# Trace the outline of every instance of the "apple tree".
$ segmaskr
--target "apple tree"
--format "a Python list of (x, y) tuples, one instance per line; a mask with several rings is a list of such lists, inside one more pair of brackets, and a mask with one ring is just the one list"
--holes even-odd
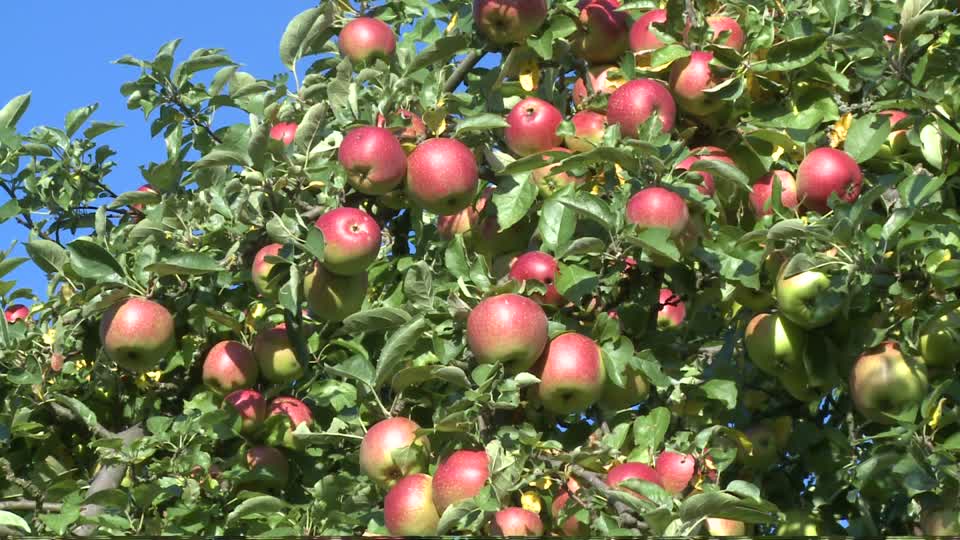
[[(30, 291), (0, 280), (0, 531), (7, 534), (506, 535), (959, 534), (960, 360), (960, 93), (960, 17), (947, 1), (611, 0), (340, 1), (306, 9), (277, 34), (285, 74), (251, 74), (220, 48), (181, 52), (179, 39), (163, 45), (151, 60), (124, 56), (115, 61), (132, 78), (119, 89), (129, 108), (144, 112), (145, 128), (167, 150), (164, 162), (142, 164), (143, 188), (117, 193), (114, 151), (97, 138), (119, 125), (96, 119), (96, 105), (71, 110), (63, 126), (19, 126), (30, 95), (15, 97), (0, 109), (0, 219), (19, 222), (28, 259), (48, 278), (47, 291)], [(0, 253), (0, 279), (28, 260)]]

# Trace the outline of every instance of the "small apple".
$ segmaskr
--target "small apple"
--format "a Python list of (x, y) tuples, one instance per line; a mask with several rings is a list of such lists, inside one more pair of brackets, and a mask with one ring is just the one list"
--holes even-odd
[(381, 421), (370, 428), (364, 436), (360, 445), (359, 454), (360, 467), (369, 477), (382, 486), (390, 487), (403, 477), (421, 472), (426, 468), (424, 463), (398, 463), (394, 461), (393, 452), (408, 448), (415, 444), (427, 444), (427, 440), (423, 437), (417, 437), (416, 432), (421, 427), (415, 422), (405, 417), (393, 417)]
[(957, 310), (930, 321), (921, 329), (920, 342), (920, 349), (922, 357), (927, 366), (952, 368), (960, 359), (960, 310)]
[(660, 483), (667, 492), (678, 495), (687, 489), (694, 477), (697, 467), (696, 459), (692, 455), (669, 451), (659, 453), (655, 463), (655, 471), (659, 475)]
[(255, 287), (264, 297), (276, 300), (281, 283), (270, 280), (270, 274), (275, 266), (275, 264), (266, 260), (267, 256), (278, 257), (283, 247), (280, 243), (271, 243), (261, 248), (255, 255), (251, 269), (252, 280)]
[(602, 394), (606, 378), (605, 369), (599, 346), (591, 339), (585, 336), (570, 332), (556, 337), (547, 345), (540, 362), (538, 395), (545, 409), (557, 414), (565, 415), (583, 411), (598, 401)]
[(505, 45), (525, 42), (528, 37), (539, 29), (547, 17), (547, 6), (545, 0), (474, 0), (473, 5), (474, 20), (479, 32), (496, 45)]
[(759, 218), (773, 213), (773, 206), (767, 207), (768, 202), (773, 195), (773, 188), (774, 178), (779, 180), (781, 187), (781, 203), (785, 208), (794, 209), (799, 206), (797, 194), (796, 182), (792, 174), (783, 170), (775, 170), (761, 177), (753, 183), (749, 197), (750, 202), (755, 214)]
[(338, 151), (338, 161), (346, 169), (348, 181), (359, 192), (370, 195), (382, 195), (390, 192), (400, 185), (405, 178), (407, 165), (407, 155), (400, 143), (391, 131), (385, 128), (370, 126), (362, 126), (349, 131), (344, 137)]
[(442, 514), (448, 506), (474, 497), (479, 494), (489, 478), (489, 458), (484, 450), (458, 450), (453, 453), (438, 466), (433, 477), (433, 502), (438, 512)]
[(656, 186), (642, 189), (631, 197), (626, 206), (627, 221), (642, 228), (660, 228), (669, 230), (672, 237), (677, 237), (683, 234), (687, 228), (690, 221), (689, 210), (685, 201), (679, 194), (662, 187)]
[[(414, 143), (418, 142), (427, 136), (427, 128), (421, 117), (412, 111), (405, 109), (397, 109), (395, 115), (403, 121), (403, 125), (399, 127), (391, 129), (391, 131), (401, 144)], [(382, 114), (378, 114), (377, 119), (377, 127), (386, 128), (390, 129), (388, 123), (388, 118)]]
[(918, 404), (927, 395), (928, 381), (924, 364), (911, 357), (905, 357), (896, 343), (887, 342), (875, 350), (865, 352), (855, 363), (850, 376), (850, 389), (856, 409), (867, 418), (881, 424), (893, 424), (897, 421), (890, 417), (897, 415)]
[(612, 125), (619, 125), (623, 135), (629, 137), (636, 137), (640, 126), (647, 121), (651, 115), (656, 114), (661, 122), (663, 132), (667, 133), (673, 128), (676, 116), (676, 104), (669, 90), (659, 81), (651, 79), (637, 79), (626, 83), (613, 92), (608, 101), (607, 116), (608, 122)]
[(814, 149), (805, 157), (798, 168), (796, 180), (796, 191), (799, 202), (807, 208), (822, 213), (829, 212), (828, 200), (831, 194), (836, 193), (841, 200), (851, 203), (858, 198), (862, 188), (863, 175), (861, 169), (853, 158), (843, 151), (827, 147)]
[(515, 281), (534, 280), (544, 284), (547, 290), (545, 295), (537, 293), (530, 295), (532, 299), (542, 304), (557, 306), (564, 305), (565, 301), (556, 288), (556, 282), (559, 271), (557, 261), (549, 254), (538, 251), (523, 253), (512, 262), (509, 277)]
[(381, 229), (375, 220), (367, 213), (356, 208), (342, 207), (327, 211), (316, 220), (315, 227), (323, 233), (324, 241), (324, 253), (323, 266), (333, 274), (348, 276), (364, 273), (376, 259), (379, 253), (381, 241)]
[(293, 345), (288, 337), (286, 324), (282, 323), (271, 328), (261, 330), (253, 341), (253, 353), (258, 363), (261, 375), (268, 382), (276, 384), (288, 384), (302, 376), (304, 372), (304, 368), (297, 358)]
[(606, 115), (593, 111), (585, 110), (577, 113), (570, 119), (574, 127), (574, 134), (564, 137), (564, 144), (570, 149), (576, 152), (586, 152), (594, 149), (602, 143), (606, 125)]
[[(574, 84), (572, 92), (572, 97), (574, 104), (578, 106), (589, 97), (592, 95), (603, 94), (609, 95), (626, 82), (618, 66), (605, 65), (591, 66), (587, 71), (587, 76), (590, 83), (590, 88), (588, 88), (586, 83), (582, 77), (577, 79)], [(589, 91), (592, 87), (592, 93)]]
[(809, 330), (827, 325), (840, 314), (847, 300), (846, 294), (836, 290), (829, 275), (817, 270), (809, 270), (787, 277), (785, 271), (789, 265), (783, 265), (776, 281), (775, 292), (780, 313), (799, 327)]
[(542, 537), (544, 533), (544, 526), (539, 516), (535, 513), (519, 507), (509, 507), (496, 512), (492, 518), (489, 526), (490, 534), (494, 536), (513, 537)]
[(282, 122), (283, 123), (278, 123), (271, 127), (269, 134), (270, 138), (281, 142), (285, 145), (290, 145), (294, 140), (298, 126), (298, 123)]
[(658, 311), (657, 322), (659, 328), (677, 328), (683, 323), (686, 313), (685, 305), (678, 295), (669, 289), (665, 288), (660, 290), (658, 301), (660, 307)]
[[(532, 171), (531, 174), (531, 181), (538, 186), (539, 191), (546, 197), (548, 197), (560, 189), (571, 184), (581, 184), (586, 181), (586, 177), (577, 177), (569, 172), (558, 172), (554, 173), (553, 169), (560, 165), (559, 160)], [(560, 152), (566, 154), (572, 154), (574, 151), (561, 147), (550, 148), (550, 152)]]
[(717, 112), (724, 106), (724, 102), (704, 91), (713, 87), (719, 83), (710, 64), (713, 59), (713, 53), (706, 51), (694, 51), (687, 57), (676, 61), (672, 64), (670, 76), (670, 87), (676, 97), (678, 106), (686, 112), (696, 116), (706, 116)]
[(761, 371), (773, 376), (778, 376), (791, 367), (802, 366), (804, 349), (806, 344), (806, 335), (803, 330), (778, 314), (770, 314), (765, 313), (755, 316), (748, 324), (745, 331), (744, 344), (750, 359)]
[[(166, 308), (158, 303), (144, 298), (131, 297), (116, 304), (105, 312), (100, 325), (100, 338), (106, 355), (121, 367), (134, 372), (143, 372), (156, 369), (161, 361), (174, 349), (176, 340), (174, 319)], [(9, 322), (10, 317), (4, 312)]]
[(29, 308), (22, 304), (14, 304), (7, 307), (4, 311), (4, 316), (7, 323), (12, 324), (22, 321), (28, 321), (30, 313)]
[(573, 47), (575, 55), (593, 64), (608, 64), (617, 62), (627, 49), (628, 43), (628, 19), (626, 13), (618, 10), (621, 6), (619, 0), (582, 0), (576, 5), (579, 12), (580, 29), (573, 37)]
[(461, 142), (453, 139), (433, 138), (423, 142), (408, 156), (407, 189), (410, 199), (423, 209), (439, 215), (452, 215), (466, 208), (475, 197), (479, 181), (479, 173), (475, 158), (471, 150)]
[[(908, 130), (904, 129), (893, 129), (887, 137), (887, 145), (892, 155), (898, 155), (904, 153), (909, 146), (908, 137)], [(895, 110), (885, 110), (877, 114), (887, 116), (889, 120), (891, 128), (894, 128), (903, 121), (909, 118), (909, 114), (903, 111)]]
[(504, 294), (484, 299), (470, 311), (467, 322), (467, 342), (471, 351), (480, 363), (490, 364), (501, 363), (508, 373), (517, 373), (528, 370), (537, 360), (547, 344), (547, 318), (540, 305), (528, 298), (515, 294)]
[(545, 151), (560, 145), (562, 139), (556, 132), (563, 120), (561, 113), (554, 105), (537, 97), (527, 97), (516, 104), (505, 119), (509, 125), (504, 131), (505, 142), (511, 151), (520, 156), (525, 156)]
[(304, 294), (311, 314), (319, 319), (330, 322), (339, 322), (360, 310), (366, 297), (368, 286), (368, 275), (364, 273), (351, 276), (340, 276), (331, 273), (318, 263), (315, 263), (313, 271), (306, 275), (304, 279)]
[(241, 419), (241, 433), (249, 435), (253, 433), (260, 427), (266, 416), (266, 403), (262, 394), (256, 390), (248, 389), (241, 389), (230, 393), (224, 398), (224, 402), (234, 408)]
[(256, 383), (258, 378), (258, 366), (251, 351), (241, 343), (234, 341), (221, 341), (212, 347), (206, 356), (202, 368), (202, 381), (213, 391), (222, 394), (227, 394), (240, 389), (253, 387)]
[(339, 48), (342, 55), (348, 58), (354, 63), (366, 62), (375, 58), (390, 58), (395, 54), (396, 44), (396, 37), (391, 27), (379, 19), (368, 17), (359, 17), (352, 20), (344, 26), (339, 35)]
[(658, 49), (664, 45), (651, 29), (651, 24), (662, 24), (666, 22), (667, 18), (667, 12), (663, 9), (654, 9), (647, 12), (636, 20), (632, 25), (629, 36), (629, 42), (631, 50), (635, 52), (645, 52)]
[(312, 411), (304, 402), (296, 398), (287, 396), (281, 396), (273, 399), (268, 406), (268, 416), (285, 415), (288, 420), (289, 428), (283, 439), (283, 445), (292, 449), (302, 449), (303, 444), (296, 440), (293, 434), (296, 428), (302, 424), (306, 424), (308, 427), (312, 425), (313, 419)]
[(439, 520), (439, 513), (433, 502), (433, 495), (432, 478), (425, 474), (413, 474), (398, 481), (387, 494), (384, 500), (384, 524), (390, 534), (397, 536), (436, 536)]
[(249, 470), (263, 476), (255, 481), (250, 483), (250, 487), (263, 490), (282, 489), (287, 485), (289, 478), (289, 463), (287, 458), (280, 450), (266, 446), (257, 446), (247, 450), (246, 459)]

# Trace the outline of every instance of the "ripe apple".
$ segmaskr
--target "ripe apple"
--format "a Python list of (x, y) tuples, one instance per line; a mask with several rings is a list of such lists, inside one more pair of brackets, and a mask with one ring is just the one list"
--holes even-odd
[(309, 407), (302, 401), (296, 398), (287, 396), (281, 396), (273, 399), (268, 406), (268, 416), (284, 415), (288, 418), (289, 428), (284, 436), (283, 445), (292, 449), (302, 449), (304, 445), (295, 439), (293, 433), (298, 426), (305, 424), (309, 427), (313, 422), (313, 416)]
[(927, 366), (952, 368), (960, 359), (960, 309), (927, 323), (922, 329), (920, 337), (920, 349), (922, 357)]
[(7, 323), (12, 324), (22, 321), (28, 321), (30, 312), (28, 307), (22, 304), (14, 304), (7, 307), (4, 311), (4, 316)]
[(528, 298), (515, 294), (504, 294), (484, 299), (470, 311), (467, 322), (467, 343), (478, 362), (488, 364), (501, 363), (508, 373), (517, 373), (528, 370), (537, 360), (547, 344), (547, 318), (540, 305)]
[(433, 502), (440, 515), (450, 505), (475, 497), (485, 485), (489, 476), (489, 458), (484, 450), (458, 450), (453, 453), (437, 467), (433, 480)]
[(288, 384), (302, 376), (304, 372), (304, 368), (297, 358), (293, 345), (288, 337), (286, 324), (282, 323), (270, 328), (261, 330), (253, 341), (253, 353), (259, 366), (260, 373), (266, 381), (276, 384)]
[(665, 288), (660, 290), (658, 302), (661, 306), (658, 311), (657, 322), (659, 328), (676, 328), (680, 326), (684, 320), (686, 312), (684, 302), (670, 289)]
[[(632, 479), (637, 479), (658, 485), (662, 485), (662, 479), (658, 472), (652, 467), (643, 463), (637, 462), (627, 462), (613, 467), (607, 472), (606, 481), (607, 485), (613, 488), (617, 488), (621, 482)], [(638, 497), (644, 498), (643, 496), (631, 490), (624, 488), (619, 488)]]
[(563, 120), (560, 111), (550, 103), (537, 97), (527, 97), (516, 104), (505, 119), (509, 125), (504, 131), (505, 142), (511, 151), (520, 156), (525, 156), (548, 150), (561, 144), (561, 138), (556, 132)]
[(625, 12), (617, 11), (621, 4), (618, 0), (582, 0), (578, 3), (580, 26), (581, 30), (573, 37), (574, 54), (592, 64), (605, 64), (616, 63), (628, 48), (628, 20)]
[[(136, 191), (139, 192), (145, 192), (157, 194), (159, 192), (149, 184), (146, 184), (139, 187)], [(143, 204), (136, 203), (129, 205), (132, 209), (142, 214), (144, 208)], [(140, 216), (134, 216), (136, 222), (140, 220)]]
[(660, 479), (660, 483), (665, 490), (673, 494), (680, 494), (689, 486), (694, 477), (697, 467), (696, 459), (692, 455), (668, 451), (664, 451), (657, 456), (655, 464), (655, 470)]
[[(144, 298), (131, 297), (116, 304), (105, 312), (100, 325), (100, 338), (106, 354), (121, 367), (134, 372), (141, 372), (157, 369), (158, 365), (175, 347), (175, 327), (174, 320), (169, 311), (160, 304)], [(9, 322), (11, 318), (5, 313)]]
[(672, 237), (677, 237), (684, 233), (690, 221), (689, 210), (684, 199), (678, 194), (663, 187), (655, 186), (642, 189), (631, 197), (626, 206), (626, 216), (628, 221), (642, 228), (661, 228), (669, 230)]
[(547, 6), (545, 0), (474, 0), (473, 5), (474, 18), (478, 31), (494, 44), (501, 45), (506, 45), (514, 43), (522, 43), (542, 25), (547, 16)]
[(713, 53), (706, 51), (692, 51), (690, 56), (676, 61), (672, 64), (670, 76), (670, 86), (681, 109), (695, 116), (706, 116), (717, 112), (725, 105), (722, 101), (703, 91), (715, 86), (718, 82), (709, 63), (713, 60)]
[(882, 424), (893, 424), (897, 422), (888, 415), (896, 415), (919, 403), (926, 395), (928, 385), (926, 370), (922, 363), (911, 357), (905, 357), (896, 343), (888, 341), (875, 350), (866, 352), (856, 360), (850, 376), (850, 389), (856, 409), (867, 418)]
[(352, 20), (344, 26), (339, 35), (339, 48), (342, 55), (348, 58), (354, 63), (360, 63), (376, 58), (388, 58), (394, 55), (396, 47), (396, 37), (391, 27), (379, 19), (367, 17), (359, 17)]
[(273, 243), (263, 246), (255, 255), (251, 269), (252, 280), (255, 287), (265, 298), (276, 299), (280, 288), (283, 284), (270, 281), (270, 274), (275, 266), (275, 264), (267, 261), (266, 257), (270, 256), (274, 257), (278, 257), (283, 247), (280, 243)]
[(543, 354), (539, 376), (538, 395), (545, 409), (554, 413), (564, 415), (583, 411), (598, 401), (602, 394), (606, 378), (605, 368), (598, 345), (591, 339), (580, 334), (570, 332), (558, 336), (549, 342)]
[(745, 331), (744, 344), (750, 359), (760, 370), (770, 375), (778, 376), (790, 367), (802, 366), (802, 359), (806, 343), (806, 335), (803, 330), (778, 314), (771, 314), (763, 313), (754, 317), (748, 324)]
[(665, 45), (651, 30), (651, 25), (655, 23), (660, 24), (665, 23), (667, 19), (667, 13), (665, 9), (654, 9), (646, 13), (637, 19), (632, 25), (629, 36), (629, 42), (631, 50), (635, 52), (643, 52), (657, 49)]
[(298, 123), (282, 122), (283, 123), (278, 123), (271, 127), (269, 135), (271, 139), (280, 141), (285, 145), (290, 145), (294, 140), (298, 126)]
[(285, 455), (278, 449), (266, 446), (257, 446), (247, 450), (246, 459), (249, 470), (263, 476), (249, 484), (252, 488), (261, 490), (282, 489), (287, 485), (289, 478), (289, 462)]
[[(589, 535), (589, 527), (585, 524), (579, 522), (575, 516), (571, 515), (564, 522), (557, 525), (565, 536), (578, 537), (583, 537)], [(571, 501), (570, 493), (564, 490), (555, 498), (551, 506), (551, 514), (555, 521), (561, 516), (561, 512), (568, 502), (572, 505), (580, 505), (575, 501)]]
[(591, 95), (600, 94), (611, 94), (619, 87), (626, 82), (618, 66), (604, 65), (591, 66), (587, 71), (587, 75), (593, 94), (591, 94), (590, 90), (582, 77), (577, 79), (574, 84), (572, 92), (572, 97), (574, 104), (578, 106)]
[(381, 229), (375, 220), (367, 213), (356, 208), (342, 207), (328, 211), (316, 220), (315, 227), (323, 233), (324, 241), (324, 255), (323, 266), (333, 274), (348, 276), (364, 273), (377, 258), (381, 242)]
[(427, 444), (427, 439), (423, 437), (417, 437), (416, 432), (421, 426), (406, 417), (393, 417), (381, 421), (370, 428), (364, 436), (359, 448), (359, 464), (365, 474), (382, 486), (390, 487), (403, 477), (421, 472), (425, 469), (425, 463), (398, 463), (394, 461), (393, 452), (408, 448), (415, 444), (422, 445)]
[(484, 198), (480, 198), (476, 205), (469, 205), (458, 213), (450, 215), (437, 216), (437, 230), (440, 237), (445, 240), (451, 240), (457, 235), (464, 235), (470, 232), (477, 224), (479, 213), (486, 201)]
[(202, 381), (213, 391), (222, 394), (227, 394), (236, 390), (253, 387), (256, 383), (259, 375), (257, 363), (249, 349), (238, 341), (221, 341), (212, 347), (206, 356), (202, 368)]
[(706, 521), (707, 535), (715, 537), (740, 536), (747, 536), (745, 522), (721, 518), (708, 517)]
[(785, 208), (792, 209), (799, 207), (796, 182), (792, 174), (783, 170), (775, 170), (761, 177), (753, 183), (749, 197), (750, 202), (755, 214), (759, 218), (773, 213), (772, 205), (767, 207), (768, 202), (773, 195), (773, 185), (775, 176), (779, 180), (781, 187), (781, 203)]
[(400, 143), (391, 131), (385, 128), (370, 126), (362, 126), (349, 131), (344, 137), (338, 151), (338, 160), (347, 172), (348, 181), (359, 192), (371, 195), (383, 195), (393, 190), (401, 184), (406, 175), (407, 155)]
[(319, 319), (330, 322), (338, 322), (360, 310), (366, 297), (368, 285), (368, 277), (366, 273), (349, 276), (340, 276), (331, 273), (317, 262), (311, 272), (304, 277), (304, 292), (311, 314)]
[[(685, 171), (689, 170), (695, 162), (702, 160), (709, 160), (720, 161), (735, 166), (736, 164), (723, 149), (712, 146), (705, 146), (692, 149), (692, 154), (677, 164), (676, 169)], [(703, 171), (696, 171), (692, 174), (698, 175), (701, 178), (701, 182), (697, 189), (701, 193), (707, 196), (713, 196), (716, 190), (713, 175)]]
[(662, 125), (663, 133), (669, 132), (674, 126), (676, 114), (676, 104), (669, 90), (659, 81), (651, 79), (637, 79), (626, 83), (613, 92), (608, 101), (607, 116), (608, 122), (612, 125), (619, 125), (623, 135), (629, 137), (637, 137), (639, 128), (653, 114), (657, 115)]
[(436, 536), (439, 520), (439, 513), (433, 502), (433, 490), (431, 476), (424, 474), (413, 474), (398, 481), (387, 494), (384, 500), (384, 523), (390, 535), (403, 536)]
[[(741, 51), (745, 43), (745, 35), (742, 29), (736, 20), (732, 18), (724, 16), (711, 16), (706, 19), (708, 25), (713, 32), (714, 36), (714, 41), (726, 46)], [(724, 32), (728, 32), (727, 37), (721, 41), (717, 39)]]
[(558, 277), (558, 263), (550, 254), (538, 251), (523, 253), (512, 262), (509, 277), (515, 281), (536, 280), (546, 285), (546, 294), (542, 295), (537, 292), (530, 297), (539, 303), (557, 306), (562, 305), (565, 301), (556, 288), (556, 281)]
[(476, 194), (479, 177), (477, 163), (471, 150), (461, 142), (454, 139), (435, 138), (422, 142), (408, 157), (407, 188), (410, 197), (419, 207), (439, 215), (448, 215), (455, 214), (468, 206)]
[(599, 406), (603, 409), (609, 411), (618, 411), (630, 408), (646, 400), (650, 393), (650, 385), (642, 373), (628, 365), (624, 375), (626, 387), (620, 387), (614, 384), (608, 377), (605, 383), (603, 393), (599, 401)]
[[(559, 159), (557, 161), (536, 169), (531, 172), (531, 181), (538, 186), (539, 191), (545, 196), (548, 197), (560, 189), (571, 184), (582, 184), (587, 179), (583, 177), (577, 177), (569, 172), (558, 172), (554, 173), (553, 169), (559, 166)], [(556, 147), (549, 150), (553, 152), (559, 152), (572, 155), (573, 151), (562, 147)], [(549, 158), (544, 157), (545, 161)]]
[[(891, 131), (887, 138), (887, 145), (890, 149), (890, 153), (894, 155), (899, 155), (906, 151), (909, 146), (909, 143), (907, 138), (908, 130), (902, 129), (896, 129)], [(878, 114), (888, 117), (891, 128), (894, 128), (902, 121), (909, 118), (909, 114), (903, 111), (895, 110), (884, 110)]]
[(836, 193), (841, 200), (851, 203), (857, 199), (861, 191), (863, 178), (861, 170), (855, 160), (843, 151), (827, 147), (814, 149), (805, 157), (798, 168), (796, 180), (796, 190), (798, 199), (804, 207), (824, 214), (829, 211), (828, 201), (831, 194)]
[(262, 394), (256, 390), (248, 389), (241, 389), (230, 393), (224, 398), (224, 402), (233, 407), (241, 418), (241, 433), (249, 435), (253, 433), (260, 427), (266, 416), (266, 403)]
[(573, 135), (569, 135), (564, 138), (564, 142), (567, 147), (576, 152), (586, 152), (594, 149), (602, 143), (606, 125), (606, 115), (593, 111), (585, 110), (577, 113), (570, 119), (572, 123), (575, 131)]
[(845, 293), (834, 290), (830, 278), (826, 273), (816, 270), (808, 270), (786, 278), (784, 270), (789, 266), (785, 264), (781, 269), (776, 282), (775, 292), (780, 313), (799, 327), (809, 330), (827, 325), (837, 317), (842, 310), (847, 300)]
[(492, 518), (489, 526), (490, 534), (494, 536), (513, 537), (542, 537), (544, 533), (544, 527), (539, 515), (531, 511), (518, 507), (509, 507), (496, 512)]
[(784, 511), (786, 518), (777, 528), (776, 535), (780, 537), (820, 537), (824, 532), (822, 524), (819, 519), (804, 511), (796, 510)]

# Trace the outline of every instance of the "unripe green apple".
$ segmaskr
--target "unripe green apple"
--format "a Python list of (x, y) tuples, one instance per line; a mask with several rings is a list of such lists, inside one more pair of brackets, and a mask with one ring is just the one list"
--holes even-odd
[(764, 314), (756, 315), (746, 326), (744, 342), (749, 358), (760, 370), (770, 375), (778, 376), (786, 369), (798, 366), (802, 367), (802, 357), (806, 343), (806, 335), (803, 330), (778, 314)]
[(770, 426), (765, 424), (760, 424), (747, 429), (743, 433), (751, 444), (751, 449), (750, 453), (740, 453), (739, 457), (746, 467), (757, 470), (765, 470), (775, 463), (779, 459), (781, 451), (777, 439), (776, 434)]
[(788, 394), (800, 401), (806, 402), (815, 399), (821, 395), (811, 386), (805, 366), (801, 363), (787, 366), (779, 373), (775, 375)]
[(350, 276), (340, 276), (331, 273), (319, 264), (315, 264), (313, 271), (306, 275), (304, 281), (304, 292), (311, 314), (319, 319), (330, 322), (338, 322), (361, 310), (367, 292), (368, 282), (367, 272)]
[(923, 360), (929, 367), (940, 367), (951, 368), (956, 365), (960, 356), (960, 310), (942, 316), (936, 320), (930, 321), (923, 329), (920, 338), (920, 349)]
[(286, 325), (282, 323), (274, 327), (261, 330), (257, 335), (253, 344), (253, 353), (259, 365), (260, 373), (267, 382), (278, 384), (287, 384), (302, 376), (304, 371), (303, 367), (297, 358), (292, 344), (287, 334)]
[(850, 376), (850, 388), (856, 409), (867, 418), (882, 424), (893, 424), (897, 421), (889, 416), (905, 412), (910, 407), (918, 404), (925, 397), (928, 386), (927, 374), (923, 363), (903, 355), (896, 343), (886, 342), (878, 350), (865, 353), (855, 363)]
[(777, 280), (775, 290), (780, 313), (796, 325), (808, 330), (825, 326), (835, 319), (842, 310), (847, 300), (846, 295), (838, 290), (826, 273), (815, 270), (809, 270), (787, 277), (784, 271), (789, 265), (785, 265), (781, 270)]
[(608, 411), (616, 411), (630, 408), (646, 400), (650, 393), (650, 385), (642, 373), (628, 365), (624, 374), (625, 387), (616, 386), (608, 377), (605, 382), (604, 390), (599, 402), (601, 408)]

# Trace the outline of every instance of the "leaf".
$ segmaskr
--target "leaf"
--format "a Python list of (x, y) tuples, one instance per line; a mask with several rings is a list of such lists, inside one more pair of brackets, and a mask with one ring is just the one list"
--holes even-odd
[(499, 186), (492, 198), (497, 211), (497, 221), (501, 231), (508, 229), (517, 223), (526, 216), (530, 208), (536, 200), (538, 192), (537, 188), (533, 183), (522, 180), (518, 183), (514, 182), (512, 186), (505, 183)]
[(111, 122), (92, 122), (88, 128), (84, 130), (83, 135), (86, 138), (91, 140), (101, 135), (118, 128), (124, 127), (123, 124)]
[(855, 119), (849, 128), (844, 145), (844, 150), (859, 163), (866, 161), (878, 153), (891, 131), (891, 127), (888, 118), (884, 115), (869, 114)]
[(713, 379), (702, 385), (701, 388), (709, 399), (711, 399), (723, 402), (728, 410), (736, 408), (738, 391), (735, 381)]
[(792, 71), (811, 63), (820, 57), (827, 44), (827, 36), (822, 33), (815, 33), (810, 35), (782, 42), (771, 47), (765, 61), (757, 64), (756, 69), (761, 72), (782, 71)]
[(470, 382), (465, 372), (461, 369), (454, 366), (429, 365), (427, 366), (414, 366), (400, 370), (396, 374), (392, 379), (391, 384), (392, 389), (396, 392), (401, 392), (410, 387), (419, 384), (435, 379), (442, 380), (463, 388), (470, 388)]
[[(305, 10), (292, 19), (286, 28), (281, 38), (279, 51), (281, 60), (285, 66), (291, 70), (295, 70), (295, 65), (299, 59), (312, 53), (324, 44), (317, 39), (334, 23), (334, 14), (332, 8), (324, 6)], [(326, 6), (333, 6), (332, 1)]]
[(1, 278), (10, 272), (18, 267), (23, 263), (30, 259), (19, 257), (14, 258), (0, 259), (0, 278)]
[(541, 210), (538, 228), (546, 251), (556, 251), (566, 246), (573, 236), (577, 223), (577, 216), (573, 209), (565, 205), (556, 197), (551, 197), (545, 201)]
[(211, 151), (196, 162), (189, 168), (192, 170), (198, 170), (203, 168), (223, 166), (237, 166), (235, 165), (251, 166), (250, 158), (246, 152), (230, 149), (222, 149), (218, 148)]
[(432, 304), (432, 294), (433, 272), (428, 264), (424, 261), (419, 261), (407, 269), (404, 277), (403, 288), (404, 293), (409, 301), (414, 305), (423, 308), (429, 308)]
[(575, 192), (567, 196), (562, 196), (560, 202), (576, 211), (579, 214), (599, 224), (609, 231), (616, 229), (616, 218), (608, 203), (593, 195), (581, 192)]
[(313, 105), (308, 109), (300, 123), (298, 125), (295, 136), (295, 144), (300, 148), (308, 148), (320, 130), (325, 116), (328, 109), (328, 105), (325, 101)]
[(435, 64), (442, 61), (445, 61), (462, 51), (466, 49), (469, 43), (469, 36), (465, 34), (457, 34), (457, 35), (441, 37), (433, 43), (422, 50), (406, 68), (404, 75), (409, 75), (419, 70)]
[(107, 206), (113, 209), (136, 204), (147, 205), (159, 203), (162, 197), (159, 194), (152, 191), (132, 191), (122, 193), (112, 202)]
[(628, 239), (639, 245), (647, 252), (664, 256), (673, 261), (679, 261), (681, 257), (680, 252), (672, 240), (668, 229), (656, 228), (649, 228), (638, 232), (633, 236)]
[(559, 293), (566, 298), (575, 302), (584, 296), (596, 290), (599, 282), (598, 275), (592, 271), (576, 265), (566, 265), (560, 262), (556, 286)]
[(28, 523), (23, 518), (16, 514), (5, 510), (0, 510), (0, 526), (7, 527), (22, 531), (28, 534), (31, 533), (31, 529)]
[(123, 269), (113, 256), (101, 246), (89, 239), (79, 238), (71, 242), (67, 247), (72, 267), (81, 278), (98, 280), (114, 276), (118, 277), (123, 275)]
[(508, 124), (503, 116), (489, 113), (484, 113), (478, 115), (469, 117), (457, 123), (455, 132), (455, 136), (472, 131), (486, 131), (508, 127)]
[(43, 239), (35, 239), (28, 241), (25, 245), (25, 249), (35, 264), (48, 273), (62, 272), (64, 265), (69, 261), (69, 254), (65, 249), (55, 242)]
[(202, 254), (179, 254), (168, 257), (164, 257), (163, 261), (148, 265), (145, 270), (149, 272), (155, 273), (160, 276), (173, 275), (196, 275), (214, 272), (226, 271), (218, 262), (208, 255)]
[(658, 407), (645, 416), (637, 418), (634, 423), (634, 444), (652, 452), (660, 447), (669, 428), (671, 413), (666, 407)]
[(403, 325), (411, 320), (411, 315), (402, 309), (390, 307), (381, 307), (359, 312), (349, 316), (342, 322), (344, 331), (352, 334), (362, 332), (381, 331)]
[(68, 408), (75, 414), (91, 429), (98, 428), (99, 424), (95, 413), (82, 402), (72, 397), (55, 393), (50, 396), (55, 400)]
[(10, 199), (0, 207), (0, 224), (21, 213), (21, 207), (16, 199)]
[(281, 512), (290, 506), (285, 501), (273, 496), (267, 495), (263, 495), (253, 497), (242, 502), (232, 511), (227, 515), (226, 522), (228, 524), (238, 519), (242, 519), (270, 513)]
[(742, 521), (748, 523), (771, 523), (777, 521), (778, 508), (771, 503), (739, 498), (729, 493), (719, 492), (710, 492), (688, 496), (680, 506), (680, 518), (687, 522), (693, 522), (704, 517), (714, 517)]
[(374, 381), (376, 387), (382, 386), (388, 378), (392, 376), (399, 364), (420, 338), (428, 325), (427, 321), (421, 316), (411, 321), (393, 333), (384, 345), (377, 363)]
[(10, 100), (0, 111), (0, 128), (10, 128), (15, 129), (18, 122), (29, 106), (32, 93), (28, 93), (20, 95)]
[(690, 170), (695, 171), (701, 171), (709, 173), (715, 177), (736, 183), (744, 187), (749, 189), (750, 185), (750, 180), (738, 167), (722, 161), (710, 159), (698, 159), (690, 166)]
[(89, 118), (97, 109), (100, 106), (97, 104), (79, 108), (71, 111), (66, 115), (65, 126), (65, 130), (67, 137), (72, 137), (76, 132)]
[(325, 258), (325, 242), (322, 231), (318, 228), (312, 227), (309, 231), (303, 248), (318, 261), (322, 262)]

